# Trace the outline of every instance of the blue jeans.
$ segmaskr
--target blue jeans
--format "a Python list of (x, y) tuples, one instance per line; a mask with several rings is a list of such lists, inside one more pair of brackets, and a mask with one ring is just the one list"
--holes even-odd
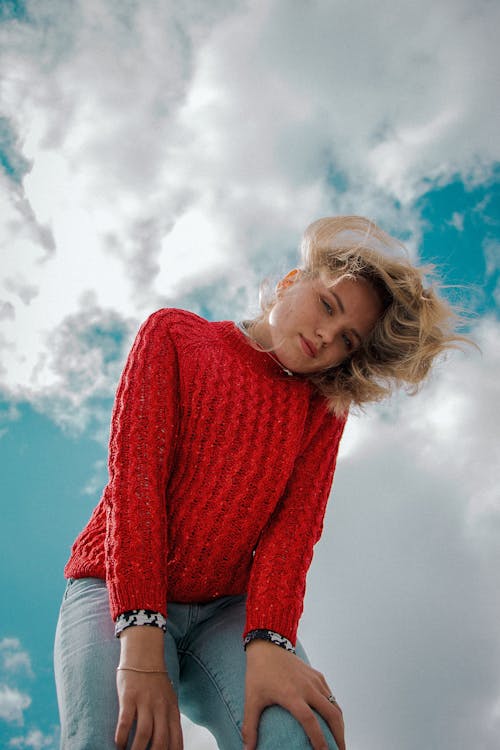
[[(241, 750), (243, 744), (241, 730), (243, 718), (246, 657), (242, 645), (242, 636), (245, 620), (245, 596), (228, 596), (203, 604), (182, 604), (170, 602), (168, 606), (168, 631), (165, 637), (165, 658), (168, 672), (178, 696), (180, 710), (194, 722), (205, 727), (214, 735), (221, 750)], [(54, 658), (56, 682), (61, 724), (61, 750), (115, 750), (114, 735), (118, 713), (115, 670), (120, 657), (120, 644), (114, 633), (114, 624), (110, 615), (108, 594), (105, 582), (96, 578), (69, 579), (62, 603), (56, 633)], [(275, 750), (280, 747), (289, 750), (308, 750), (311, 746), (301, 726), (290, 713), (277, 705), (264, 710), (260, 720), (258, 750)], [(331, 733), (323, 719), (317, 716), (331, 749), (338, 750)], [(307, 663), (307, 658), (301, 646), (297, 643), (297, 654)]]

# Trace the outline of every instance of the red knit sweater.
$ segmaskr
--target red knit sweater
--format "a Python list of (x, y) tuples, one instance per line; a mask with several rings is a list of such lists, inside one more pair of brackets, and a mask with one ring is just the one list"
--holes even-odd
[(109, 482), (87, 525), (74, 544), (65, 572), (67, 577), (97, 577), (107, 580), (113, 618), (130, 609), (150, 609), (167, 615), (167, 600), (179, 602), (205, 602), (223, 595), (248, 593), (246, 632), (260, 627), (273, 630), (295, 642), (305, 591), (305, 578), (320, 534), (344, 422), (326, 411), (326, 402), (306, 378), (288, 378), (269, 356), (252, 348), (233, 322), (209, 322), (187, 311), (163, 308), (149, 317), (139, 331), (121, 377), (112, 414), (109, 460)]

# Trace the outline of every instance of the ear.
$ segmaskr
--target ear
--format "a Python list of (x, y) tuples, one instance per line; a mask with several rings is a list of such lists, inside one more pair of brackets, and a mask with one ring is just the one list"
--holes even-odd
[(288, 272), (278, 283), (276, 287), (276, 291), (278, 295), (297, 281), (301, 273), (300, 269), (296, 268)]

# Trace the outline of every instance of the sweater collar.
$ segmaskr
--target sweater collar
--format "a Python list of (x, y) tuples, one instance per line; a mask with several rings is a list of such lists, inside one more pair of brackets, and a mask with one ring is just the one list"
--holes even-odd
[(220, 329), (223, 338), (233, 351), (237, 353), (242, 359), (250, 364), (252, 368), (258, 373), (271, 378), (283, 381), (298, 384), (303, 384), (311, 387), (310, 381), (306, 378), (300, 375), (295, 375), (291, 376), (287, 375), (279, 363), (275, 361), (264, 351), (259, 350), (253, 347), (244, 332), (240, 330), (238, 324), (232, 321), (223, 321), (216, 324)]

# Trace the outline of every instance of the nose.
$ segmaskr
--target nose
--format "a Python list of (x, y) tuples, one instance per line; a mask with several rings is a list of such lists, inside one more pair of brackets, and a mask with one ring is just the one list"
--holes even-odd
[(333, 342), (340, 331), (341, 326), (339, 320), (331, 320), (328, 324), (323, 323), (320, 327), (317, 328), (316, 333), (321, 342), (321, 345), (325, 346)]

